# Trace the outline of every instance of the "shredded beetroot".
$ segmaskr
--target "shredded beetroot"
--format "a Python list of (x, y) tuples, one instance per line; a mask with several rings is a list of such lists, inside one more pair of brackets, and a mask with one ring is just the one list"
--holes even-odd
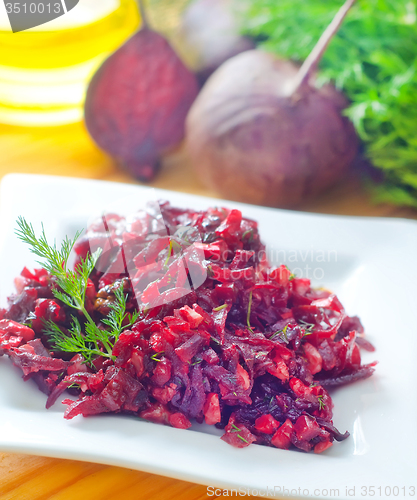
[(373, 350), (357, 317), (349, 317), (337, 297), (328, 291), (311, 289), (310, 280), (294, 277), (286, 266), (269, 268), (255, 222), (242, 217), (241, 211), (213, 208), (203, 212), (174, 208), (162, 202), (159, 213), (150, 208), (128, 219), (112, 214), (101, 220), (94, 222), (74, 249), (80, 259), (99, 247), (104, 250), (88, 284), (85, 307), (99, 325), (109, 312), (115, 288), (122, 286), (128, 297), (127, 305), (129, 313), (140, 307), (144, 312), (131, 328), (122, 332), (112, 351), (113, 359), (93, 358), (92, 364), (86, 364), (81, 354), (56, 352), (43, 333), (44, 320), (53, 321), (65, 331), (70, 327), (72, 311), (53, 296), (54, 278), (41, 268), (32, 272), (25, 268), (15, 282), (17, 293), (9, 298), (8, 308), (0, 311), (0, 355), (6, 353), (15, 365), (21, 367), (25, 380), (32, 377), (47, 396), (47, 408), (65, 391), (77, 396), (78, 400), (64, 399), (66, 419), (109, 412), (133, 414), (150, 421), (184, 429), (190, 427), (191, 421), (204, 422), (225, 430), (222, 440), (240, 448), (255, 443), (286, 449), (292, 448), (319, 453), (349, 436), (339, 432), (332, 423), (333, 403), (326, 389), (371, 376), (375, 363), (362, 366), (359, 348)]

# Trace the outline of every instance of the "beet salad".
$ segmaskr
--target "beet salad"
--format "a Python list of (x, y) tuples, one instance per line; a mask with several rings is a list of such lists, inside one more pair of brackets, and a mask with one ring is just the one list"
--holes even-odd
[(238, 448), (254, 444), (321, 453), (350, 434), (337, 430), (332, 419), (333, 404), (328, 389), (368, 377), (373, 373), (375, 363), (362, 364), (360, 349), (375, 350), (364, 337), (364, 330), (358, 318), (348, 316), (338, 298), (331, 291), (311, 288), (310, 281), (293, 275), (286, 266), (270, 267), (255, 222), (242, 216), (241, 211), (221, 208), (198, 211), (175, 208), (161, 201), (128, 217), (108, 214), (94, 221), (83, 235), (77, 234), (74, 240), (65, 239), (60, 248), (49, 244), (43, 231), (37, 236), (31, 224), (19, 217), (17, 235), (37, 257), (41, 267), (32, 271), (25, 267), (15, 281), (16, 293), (8, 298), (8, 307), (0, 310), (0, 355), (7, 355), (15, 366), (22, 370), (24, 380), (31, 380), (47, 395), (46, 408), (51, 407), (64, 392), (65, 418), (111, 413), (130, 414), (155, 423), (186, 429), (196, 422), (215, 426), (224, 431), (221, 439)]

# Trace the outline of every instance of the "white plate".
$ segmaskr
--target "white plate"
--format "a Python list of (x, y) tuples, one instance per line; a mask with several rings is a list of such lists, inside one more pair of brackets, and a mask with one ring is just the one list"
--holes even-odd
[[(211, 205), (231, 206), (242, 209), (244, 214), (259, 221), (261, 234), (275, 263), (284, 261), (300, 275), (310, 274), (317, 285), (324, 284), (336, 292), (349, 313), (360, 316), (377, 351), (362, 357), (365, 361), (380, 360), (373, 377), (336, 390), (333, 395), (335, 406), (334, 423), (343, 432), (347, 429), (352, 435), (320, 456), (253, 445), (243, 449), (235, 449), (200, 427), (185, 431), (119, 416), (79, 417), (67, 422), (63, 418), (63, 407), (58, 403), (50, 410), (45, 409), (45, 396), (37, 390), (32, 382), (23, 383), (20, 370), (12, 366), (6, 355), (0, 359), (0, 450), (82, 460), (128, 467), (221, 488), (237, 488), (236, 495), (263, 493), (298, 497), (345, 498), (370, 496), (372, 486), (376, 497), (391, 496), (410, 497), (417, 484), (417, 392), (415, 383), (417, 346), (416, 295), (417, 271), (417, 224), (413, 221), (316, 215), (269, 209), (166, 191), (156, 191), (157, 197), (167, 199), (177, 206), (204, 209)], [(0, 262), (1, 304), (5, 305), (5, 298), (13, 289), (13, 279), (25, 265), (33, 265), (33, 257), (13, 233), (17, 216), (22, 214), (38, 228), (43, 220), (47, 234), (59, 240), (86, 226), (91, 215), (107, 209), (133, 211), (147, 199), (155, 198), (153, 190), (138, 186), (44, 176), (10, 175), (3, 180), (1, 188), (1, 209)], [(214, 488), (208, 490), (209, 496), (215, 496)]]

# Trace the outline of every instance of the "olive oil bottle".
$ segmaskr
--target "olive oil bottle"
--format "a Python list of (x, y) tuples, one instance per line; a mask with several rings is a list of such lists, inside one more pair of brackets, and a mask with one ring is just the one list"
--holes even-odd
[[(80, 121), (83, 115), (83, 105), (86, 87), (91, 76), (106, 56), (117, 48), (138, 28), (140, 19), (136, 0), (81, 0), (71, 11), (43, 25), (24, 31), (12, 33), (6, 12), (0, 4), (0, 123), (35, 126), (57, 125)], [(21, 4), (28, 4), (30, 9), (30, 0), (22, 0)], [(52, 0), (45, 0), (46, 5)]]

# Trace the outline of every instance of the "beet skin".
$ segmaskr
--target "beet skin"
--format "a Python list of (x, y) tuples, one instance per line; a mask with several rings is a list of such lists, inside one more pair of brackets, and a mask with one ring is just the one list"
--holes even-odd
[(136, 177), (142, 180), (150, 180), (156, 172), (161, 155), (181, 141), (184, 135), (184, 124), (187, 113), (198, 92), (197, 78), (185, 66), (164, 37), (145, 26), (128, 40), (125, 44), (107, 59), (94, 76), (88, 88), (85, 106), (85, 123), (90, 134), (97, 144), (122, 164)]

